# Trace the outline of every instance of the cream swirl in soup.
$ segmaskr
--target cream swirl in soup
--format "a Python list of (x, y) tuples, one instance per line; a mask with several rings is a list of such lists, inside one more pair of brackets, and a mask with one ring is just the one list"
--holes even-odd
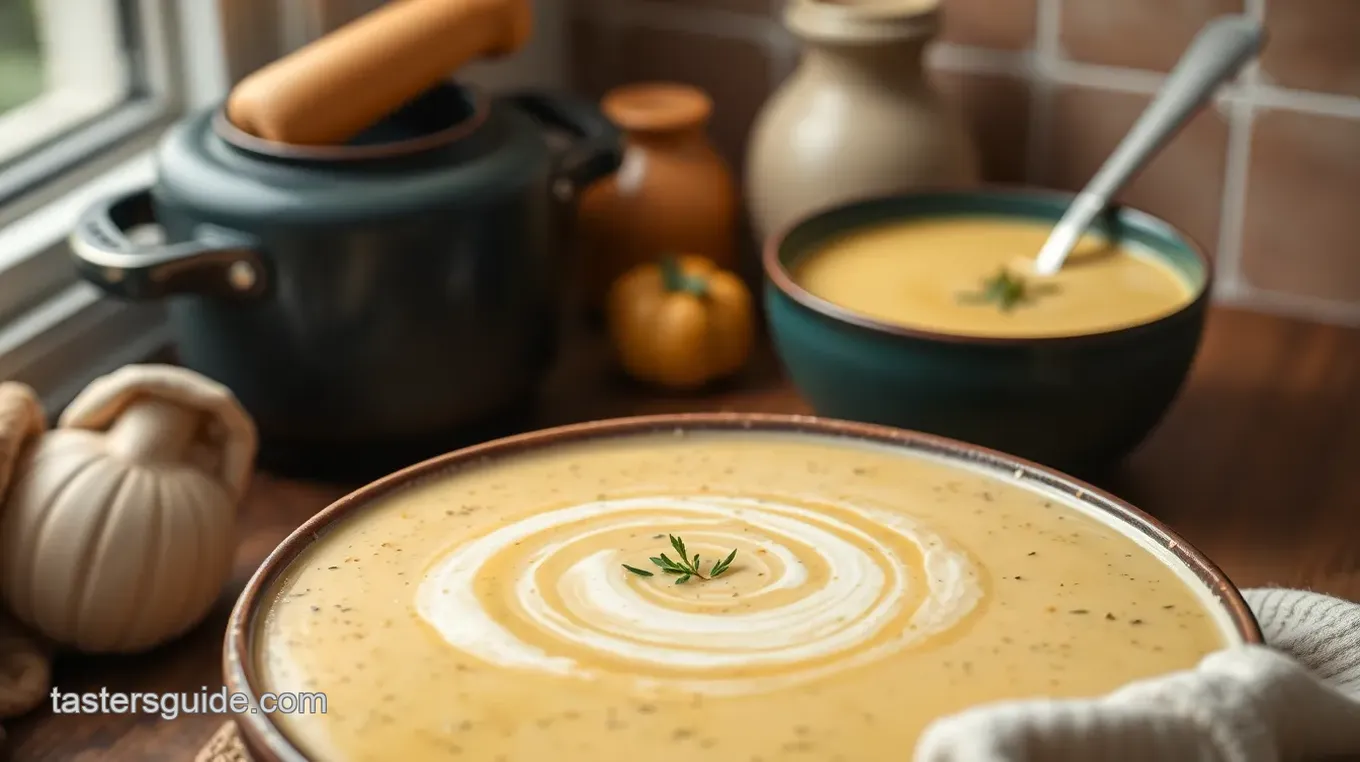
[[(330, 760), (589, 760), (593, 762), (691, 762), (697, 757), (720, 760), (901, 762), (932, 719), (986, 702), (1010, 698), (1092, 696), (1139, 678), (1184, 668), (1233, 640), (1228, 624), (1200, 583), (1173, 569), (1165, 551), (1121, 533), (1116, 524), (1030, 482), (899, 449), (824, 436), (725, 431), (621, 436), (476, 461), (399, 488), (338, 522), (301, 554), (277, 583), (255, 639), (261, 691), (325, 693), (326, 714), (275, 714), (270, 717), (311, 758)], [(662, 553), (675, 560), (670, 535), (681, 537), (703, 573), (734, 550), (736, 557), (723, 574), (679, 582), (650, 561)]]
[[(661, 495), (596, 501), (548, 511), (514, 523), (456, 548), (427, 575), (418, 593), (418, 612), (452, 645), (496, 665), (588, 677), (610, 662), (646, 683), (667, 683), (700, 693), (733, 693), (776, 689), (885, 656), (950, 628), (973, 610), (982, 593), (967, 554), (903, 514), (842, 503), (783, 497), (742, 497)], [(741, 557), (723, 578), (677, 585), (675, 576), (642, 577), (622, 571), (630, 556), (618, 548), (643, 535), (664, 547), (667, 535), (653, 534), (659, 525), (681, 533), (690, 552), (714, 562), (735, 548)], [(478, 585), (492, 565), (521, 571), (513, 579)], [(562, 655), (568, 651), (590, 651), (589, 661)]]

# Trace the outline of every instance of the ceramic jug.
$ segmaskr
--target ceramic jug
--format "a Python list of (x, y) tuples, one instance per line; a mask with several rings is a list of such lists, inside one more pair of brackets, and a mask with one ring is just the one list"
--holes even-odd
[(766, 103), (755, 123), (748, 151), (746, 194), (754, 229), (764, 239), (814, 210), (857, 199), (923, 188), (959, 187), (978, 183), (979, 159), (971, 134), (960, 116), (932, 90), (925, 77), (923, 52), (940, 27), (937, 0), (788, 0), (784, 16), (785, 25), (805, 44), (801, 64)]
[(624, 156), (617, 173), (587, 188), (580, 197), (578, 231), (582, 245), (583, 293), (588, 308), (599, 309), (612, 282), (631, 267), (670, 254), (698, 254), (713, 260), (720, 268), (731, 268), (736, 265), (739, 190), (732, 172), (710, 143), (706, 130), (714, 104), (704, 91), (680, 83), (639, 83), (608, 91), (601, 103), (602, 110), (625, 134)]

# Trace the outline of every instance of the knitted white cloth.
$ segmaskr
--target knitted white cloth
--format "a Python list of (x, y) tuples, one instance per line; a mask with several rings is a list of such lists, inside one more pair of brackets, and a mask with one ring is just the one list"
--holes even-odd
[(1255, 589), (1243, 592), (1271, 647), (1241, 646), (1211, 654), (1194, 669), (1133, 683), (1107, 696), (1089, 700), (1032, 700), (985, 705), (936, 721), (925, 731), (916, 748), (916, 762), (1278, 762), (1360, 755), (1360, 605), (1324, 595), (1295, 590)]

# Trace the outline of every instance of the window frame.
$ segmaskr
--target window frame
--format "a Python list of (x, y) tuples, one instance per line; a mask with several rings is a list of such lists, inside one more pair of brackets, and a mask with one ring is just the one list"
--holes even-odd
[(121, 104), (133, 91), (132, 67), (125, 52), (123, 19), (127, 2), (88, 4), (82, 9), (78, 0), (38, 0), (37, 31), (40, 41), (41, 71), (46, 81), (45, 89), (35, 98), (0, 115), (0, 165), (8, 164)]
[[(46, 141), (17, 161), (0, 164), (0, 379), (22, 381), (36, 388), (50, 411), (58, 409), (95, 376), (154, 353), (169, 341), (164, 305), (121, 302), (108, 298), (77, 276), (66, 239), (80, 214), (95, 200), (154, 181), (153, 148), (163, 130), (190, 108), (202, 107), (225, 96), (228, 67), (223, 55), (221, 8), (237, 0), (100, 0), (48, 0), (48, 7), (61, 10), (43, 19), (44, 30), (75, 25), (89, 36), (94, 29), (112, 41), (106, 17), (90, 24), (71, 20), (77, 6), (85, 13), (94, 5), (121, 11), (116, 16), (122, 38), (134, 44), (116, 49), (118, 61), (133, 61), (121, 75), (127, 87), (120, 91), (114, 79), (104, 79), (113, 95), (88, 107), (79, 125), (70, 111), (73, 128)], [(51, 92), (63, 92), (61, 82), (95, 83), (87, 62), (72, 62), (70, 74), (57, 73)], [(10, 113), (22, 113), (45, 98), (40, 97)], [(88, 59), (107, 62), (107, 48)], [(58, 45), (76, 44), (73, 35)]]
[[(164, 355), (172, 340), (164, 303), (119, 302), (80, 279), (72, 265), (68, 237), (78, 218), (93, 200), (141, 187), (155, 181), (154, 147), (165, 128), (188, 112), (221, 103), (231, 85), (250, 72), (376, 6), (385, 0), (192, 0), (96, 0), (101, 3), (120, 3), (128, 10), (123, 25), (136, 31), (133, 55), (139, 65), (126, 99), (16, 163), (0, 164), (0, 379), (26, 382), (38, 392), (47, 410), (54, 415), (94, 378), (126, 364)], [(91, 0), (59, 0), (85, 4)]]
[(49, 85), (39, 97), (0, 116), (0, 206), (13, 201), (158, 120), (176, 107), (175, 67), (169, 64), (174, 56), (165, 26), (167, 4), (156, 0), (116, 0), (93, 3), (83, 0), (42, 0), (38, 17), (44, 71)]

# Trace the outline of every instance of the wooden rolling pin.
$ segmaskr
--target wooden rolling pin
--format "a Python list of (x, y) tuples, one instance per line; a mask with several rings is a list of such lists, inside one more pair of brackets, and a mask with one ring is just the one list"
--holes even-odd
[(296, 145), (337, 145), (351, 139), (472, 60), (508, 55), (525, 46), (531, 34), (533, 18), (531, 0), (395, 0), (247, 76), (234, 88), (227, 101), (227, 115), (236, 127), (259, 138)]

